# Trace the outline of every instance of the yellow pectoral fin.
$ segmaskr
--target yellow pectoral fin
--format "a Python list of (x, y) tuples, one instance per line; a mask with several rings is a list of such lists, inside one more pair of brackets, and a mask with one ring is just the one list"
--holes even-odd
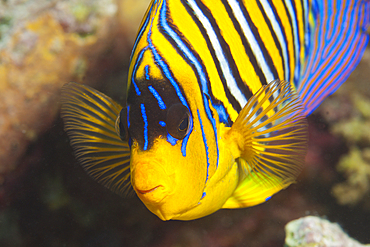
[(126, 194), (131, 187), (130, 180), (130, 149), (127, 143), (122, 141), (116, 132), (115, 127), (115, 121), (122, 107), (107, 96), (90, 87), (76, 83), (71, 82), (63, 85), (61, 96), (61, 115), (63, 119), (66, 131), (69, 137), (78, 160), (89, 175), (96, 179), (100, 183), (119, 194)]
[(302, 113), (303, 109), (300, 99), (292, 90), (289, 83), (285, 81), (273, 81), (259, 90), (253, 97), (251, 97), (228, 132), (226, 132), (225, 137), (233, 148), (234, 157), (238, 157), (246, 162), (241, 162), (241, 169), (245, 172), (246, 176), (224, 207), (243, 207), (255, 205), (263, 202), (281, 189), (285, 188), (294, 181), (299, 174), (302, 168), (307, 148), (307, 123), (305, 117)]
[[(286, 184), (281, 180), (276, 177), (270, 177), (266, 175), (262, 178), (256, 175), (257, 174), (253, 172), (245, 178), (239, 185), (232, 195), (225, 203), (222, 208), (242, 208), (254, 206), (262, 203), (270, 199), (272, 195), (287, 187), (290, 183)], [(266, 179), (271, 181), (268, 183), (266, 183)]]

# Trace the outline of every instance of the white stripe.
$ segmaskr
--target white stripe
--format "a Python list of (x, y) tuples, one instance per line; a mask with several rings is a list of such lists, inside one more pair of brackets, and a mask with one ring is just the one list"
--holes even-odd
[(246, 105), (247, 101), (246, 97), (244, 95), (240, 90), (233, 76), (230, 68), (226, 58), (225, 57), (221, 46), (214, 31), (212, 26), (209, 21), (197, 5), (194, 0), (189, 0), (188, 2), (190, 7), (192, 8), (195, 14), (199, 20), (202, 24), (206, 31), (213, 47), (216, 53), (217, 58), (220, 64), (222, 72), (226, 80), (227, 85), (231, 93), (243, 108)]
[(280, 26), (273, 12), (269, 3), (265, 0), (261, 0), (260, 3), (262, 4), (263, 8), (271, 23), (275, 33), (279, 41), (281, 47), (283, 51), (283, 57), (285, 69), (285, 78), (279, 78), (280, 80), (285, 79), (285, 80), (289, 80), (291, 78), (288, 78), (288, 73), (290, 69), (288, 62), (288, 58), (287, 45), (284, 40), (282, 31)]
[(238, 3), (234, 0), (228, 0), (229, 3), (237, 20), (241, 26), (242, 30), (250, 45), (253, 53), (256, 58), (257, 62), (260, 66), (262, 71), (264, 74), (268, 83), (274, 80), (275, 79), (271, 71), (264, 58), (262, 51), (259, 46), (257, 41), (254, 36), (242, 12)]
[(296, 56), (295, 69), (294, 77), (295, 81), (299, 78), (300, 74), (300, 71), (296, 70), (298, 69), (298, 65), (300, 62), (300, 54), (298, 49), (299, 43), (297, 25), (297, 21), (295, 17), (294, 11), (291, 3), (290, 0), (287, 0), (286, 3), (287, 3), (287, 7), (293, 23), (292, 23), (294, 35), (295, 42), (294, 47), (295, 45), (295, 52)]

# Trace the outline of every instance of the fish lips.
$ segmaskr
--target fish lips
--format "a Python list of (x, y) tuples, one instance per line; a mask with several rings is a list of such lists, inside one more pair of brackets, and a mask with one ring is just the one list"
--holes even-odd
[(171, 191), (173, 191), (174, 183), (172, 176), (167, 175), (166, 171), (164, 170), (162, 166), (157, 163), (152, 161), (148, 161), (144, 162), (141, 161), (133, 165), (132, 174), (131, 173), (133, 187), (137, 194), (140, 199), (146, 204), (161, 204), (168, 195), (172, 194)]

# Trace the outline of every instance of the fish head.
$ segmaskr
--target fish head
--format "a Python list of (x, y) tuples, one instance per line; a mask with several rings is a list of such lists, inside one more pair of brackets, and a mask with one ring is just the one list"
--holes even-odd
[(134, 56), (137, 61), (131, 68), (129, 78), (129, 85), (127, 97), (127, 106), (121, 111), (119, 128), (121, 137), (125, 137), (131, 144), (131, 159), (130, 163), (131, 175), (131, 182), (136, 193), (149, 210), (164, 220), (184, 218), (180, 216), (195, 208), (199, 207), (206, 193), (206, 189), (209, 182), (216, 170), (218, 155), (215, 131), (217, 127), (212, 124), (213, 119), (212, 114), (205, 111), (201, 92), (195, 76), (191, 82), (189, 78), (179, 77), (184, 75), (183, 71), (174, 69), (172, 77), (166, 73), (164, 66), (159, 66), (157, 62), (153, 61), (153, 52), (144, 49), (144, 53)]
[[(126, 134), (131, 144), (131, 159), (130, 163), (131, 177), (131, 183), (136, 193), (149, 210), (164, 220), (179, 218), (185, 213), (201, 205), (201, 201), (205, 194), (207, 182), (214, 172), (211, 162), (216, 160), (215, 145), (204, 141), (205, 135), (212, 134), (202, 128), (198, 116), (198, 112), (194, 115), (189, 108), (180, 102), (166, 103), (166, 109), (160, 109), (154, 96), (148, 92), (148, 98), (143, 101), (138, 99), (144, 97), (145, 92), (143, 89), (141, 96), (135, 98), (140, 102), (133, 102), (121, 111), (119, 123), (127, 122), (121, 125), (121, 136)], [(158, 94), (163, 95), (159, 87), (154, 86)], [(210, 158), (211, 151), (213, 156)]]

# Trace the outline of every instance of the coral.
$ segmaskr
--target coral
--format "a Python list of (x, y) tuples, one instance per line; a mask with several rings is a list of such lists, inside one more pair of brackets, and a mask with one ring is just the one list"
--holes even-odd
[[(355, 205), (361, 202), (366, 201), (370, 192), (370, 93), (367, 85), (361, 85), (362, 81), (368, 82), (367, 78), (363, 80), (356, 77), (356, 72), (335, 94), (322, 104), (319, 110), (327, 121), (331, 126), (331, 132), (335, 135), (342, 138), (349, 149), (348, 153), (342, 155), (337, 166), (337, 171), (345, 175), (346, 181), (333, 186), (332, 192), (340, 205)], [(359, 65), (368, 70), (370, 62), (370, 51), (366, 49), (363, 59)]]
[(332, 190), (339, 203), (340, 204), (344, 205), (348, 204), (352, 205), (356, 204), (364, 198), (364, 196), (368, 194), (370, 190), (370, 160), (368, 156), (370, 150), (369, 148), (361, 150), (355, 147), (353, 147), (350, 152), (341, 159), (337, 167), (337, 170), (344, 173), (347, 178), (346, 182), (341, 183), (334, 186)]
[(347, 144), (350, 148), (350, 152), (342, 157), (337, 167), (338, 171), (344, 174), (347, 179), (345, 182), (335, 185), (332, 190), (333, 194), (337, 199), (339, 204), (346, 205), (354, 205), (366, 198), (370, 191), (370, 159), (369, 155), (370, 135), (370, 100), (359, 92), (354, 90), (350, 96), (350, 102), (352, 103), (353, 111), (352, 116), (348, 119), (341, 120), (333, 125), (332, 130), (334, 134), (342, 136), (346, 140)]
[[(58, 115), (59, 108), (58, 101), (59, 90), (63, 84), (72, 80), (96, 85), (99, 81), (102, 71), (114, 70), (124, 59), (128, 59), (133, 40), (115, 41), (118, 36), (123, 37), (125, 32), (131, 33), (133, 29), (137, 30), (138, 24), (133, 21), (125, 27), (121, 26), (117, 12), (123, 10), (118, 7), (126, 0), (70, 0), (66, 1), (48, 0), (9, 0), (0, 2), (0, 151), (0, 185), (4, 182), (7, 175), (17, 167), (29, 144), (33, 142), (52, 125)], [(140, 17), (145, 12), (143, 8)]]
[(330, 221), (314, 216), (308, 216), (292, 221), (287, 224), (285, 228), (286, 235), (285, 244), (286, 247), (355, 247), (370, 246), (370, 245), (362, 245), (357, 241), (349, 237), (341, 228), (338, 224), (329, 222)]

